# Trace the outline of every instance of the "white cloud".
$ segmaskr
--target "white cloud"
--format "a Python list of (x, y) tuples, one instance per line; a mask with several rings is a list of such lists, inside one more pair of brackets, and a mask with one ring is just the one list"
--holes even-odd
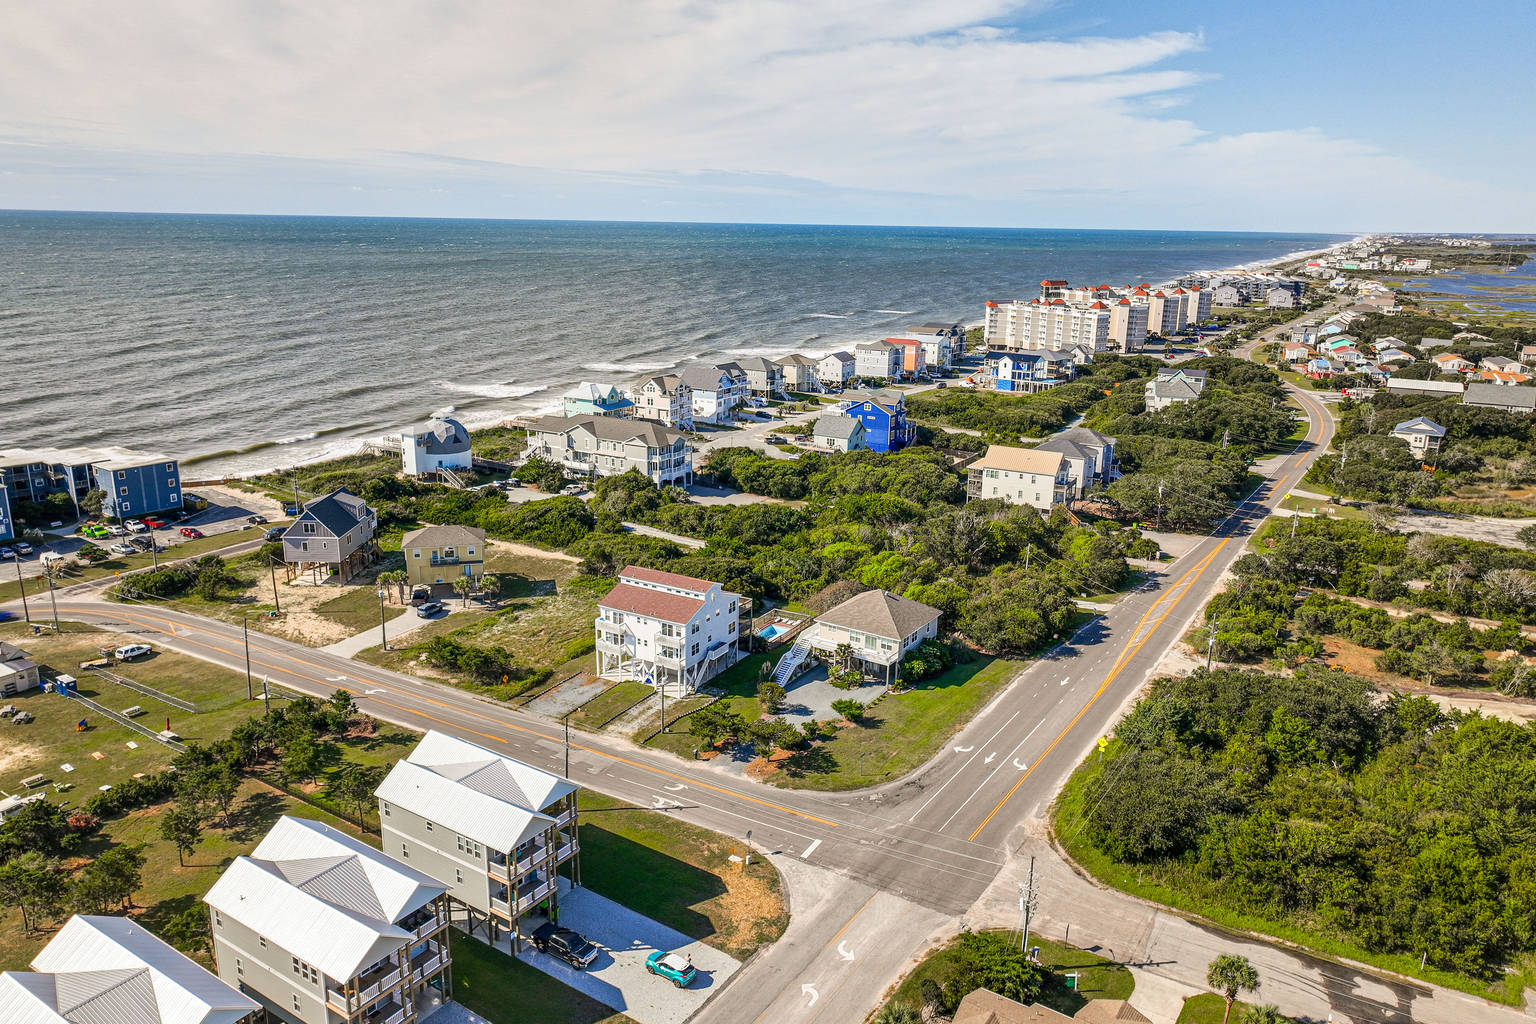
[[(168, 156), (262, 156), (383, 167), (402, 153), (475, 164), (475, 176), (499, 167), (620, 175), (633, 185), (700, 173), (776, 176), (827, 189), (910, 194), (933, 210), (989, 202), (1017, 216), (1033, 208), (1027, 198), (1045, 192), (1068, 204), (1060, 223), (1101, 222), (1084, 213), (1109, 195), (1141, 224), (1185, 225), (1145, 214), (1156, 209), (1198, 211), (1249, 203), (1284, 214), (1280, 199), (1318, 203), (1317, 189), (1363, 188), (1365, 202), (1340, 203), (1336, 212), (1378, 223), (1419, 189), (1432, 188), (1455, 213), (1489, 203), (1488, 189), (1441, 180), (1369, 147), (1294, 130), (1213, 138), (1182, 103), (1181, 90), (1201, 80), (1199, 33), (1171, 31), (1119, 38), (1024, 39), (1004, 26), (1044, 4), (988, 0), (710, 3), (673, 0), (567, 0), (545, 3), (474, 0), (429, 5), (402, 0), (212, 3), (200, 0), (150, 0), (137, 4), (14, 5), (0, 49), (0, 111), (26, 112), (0, 134), (69, 152)], [(1273, 222), (1275, 227), (1330, 226), (1310, 217)], [(1510, 196), (1504, 211), (1532, 211), (1529, 196)]]

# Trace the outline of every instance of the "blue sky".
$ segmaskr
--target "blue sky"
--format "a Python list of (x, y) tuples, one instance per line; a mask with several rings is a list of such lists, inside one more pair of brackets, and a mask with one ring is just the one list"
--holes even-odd
[(285, 0), (237, 6), (186, 0), (13, 6), (0, 47), (0, 207), (211, 212), (1273, 230), (1536, 231), (1536, 193), (1528, 186), (1536, 145), (1525, 98), (1536, 5), (1525, 2), (1240, 4), (991, 0), (704, 3), (700, 0), (460, 0), (451, 6), (370, 0)]

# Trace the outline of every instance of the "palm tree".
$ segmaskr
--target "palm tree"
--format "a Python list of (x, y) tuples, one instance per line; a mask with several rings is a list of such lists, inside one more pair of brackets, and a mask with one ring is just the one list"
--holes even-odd
[(455, 579), (452, 584), (454, 591), (460, 595), (462, 600), (462, 606), (467, 608), (467, 601), (470, 594), (475, 588), (475, 583), (472, 578), (462, 576)]
[(378, 581), (381, 586), (394, 587), (401, 602), (405, 601), (405, 591), (409, 577), (405, 570), (389, 570), (379, 574)]
[(1208, 967), (1207, 981), (1211, 988), (1223, 996), (1226, 1004), (1222, 1024), (1227, 1024), (1233, 1004), (1239, 994), (1256, 990), (1260, 984), (1257, 971), (1246, 957), (1233, 954), (1223, 954), (1214, 959)]
[(500, 576), (492, 574), (484, 574), (478, 581), (480, 588), (488, 594), (495, 600), (499, 602), (500, 594), (502, 586), (502, 580)]
[(1242, 1018), (1242, 1024), (1283, 1024), (1285, 1019), (1280, 1013), (1279, 1008), (1272, 1003), (1248, 1008)]

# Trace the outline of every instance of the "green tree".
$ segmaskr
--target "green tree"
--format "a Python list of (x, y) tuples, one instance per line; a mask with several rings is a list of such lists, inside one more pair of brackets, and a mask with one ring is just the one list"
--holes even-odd
[(862, 719), (865, 711), (865, 704), (847, 697), (832, 701), (831, 708), (836, 712), (849, 721), (856, 722)]
[(924, 1024), (924, 1017), (921, 1011), (905, 1003), (890, 1003), (882, 1007), (876, 1014), (872, 1020), (872, 1024)]
[(470, 577), (461, 576), (454, 579), (452, 586), (454, 590), (461, 598), (461, 606), (467, 608), (468, 599), (470, 595), (476, 588), (476, 582)]
[(1233, 954), (1222, 954), (1215, 958), (1208, 967), (1206, 983), (1226, 1001), (1222, 1024), (1228, 1022), (1233, 1004), (1241, 993), (1255, 991), (1259, 985), (1259, 975), (1247, 957)]
[(1245, 1011), (1241, 1019), (1241, 1024), (1284, 1024), (1285, 1019), (1281, 1014), (1278, 1007), (1272, 1003), (1250, 1007)]
[(22, 916), (24, 930), (30, 932), (41, 926), (43, 920), (57, 916), (65, 889), (64, 878), (53, 863), (37, 850), (18, 854), (0, 865), (0, 901), (19, 910)]
[(404, 603), (406, 596), (406, 589), (409, 579), (408, 573), (404, 570), (388, 570), (378, 574), (377, 583), (386, 588), (394, 588), (399, 602)]
[(360, 829), (366, 827), (364, 821), (366, 809), (373, 801), (375, 792), (384, 779), (385, 771), (382, 767), (348, 763), (335, 772), (327, 782), (326, 795), (341, 804), (354, 809)]
[(240, 775), (228, 762), (214, 761), (178, 773), (176, 787), (177, 795), (185, 804), (208, 807), (218, 811), (226, 827), (229, 823), (229, 816), (238, 794), (241, 782)]
[(143, 844), (115, 846), (103, 853), (77, 873), (69, 888), (69, 904), (78, 913), (108, 914), (115, 910), (132, 907), (132, 894), (141, 885), (143, 868), (146, 862)]
[(159, 928), (159, 936), (175, 948), (188, 953), (201, 952), (211, 955), (213, 951), (208, 912), (204, 906), (199, 904), (188, 907), (180, 913), (163, 921)]
[(185, 867), (185, 856), (189, 856), (202, 837), (203, 815), (196, 807), (181, 805), (168, 808), (162, 815), (160, 823), (160, 837), (173, 844), (177, 851), (179, 865)]
[[(758, 684), (757, 696), (763, 711), (769, 714), (778, 714), (783, 708), (786, 698), (785, 688), (769, 678)], [(766, 668), (769, 664), (764, 662)]]
[(293, 737), (286, 745), (281, 756), (278, 768), (280, 776), (289, 782), (312, 781), (319, 773), (327, 759), (327, 745), (323, 744), (307, 733), (302, 733)]
[(103, 506), (107, 496), (104, 490), (93, 488), (81, 496), (80, 503), (81, 514), (92, 517), (98, 517), (102, 514)]
[(690, 734), (701, 741), (705, 746), (714, 747), (729, 737), (739, 734), (746, 724), (741, 715), (732, 711), (722, 703), (715, 703), (700, 709), (688, 717), (688, 730)]
[(1043, 979), (1039, 966), (1004, 936), (993, 933), (968, 933), (961, 935), (955, 947), (953, 959), (954, 971), (944, 986), (945, 1011), (951, 1014), (968, 992), (983, 988), (1022, 1003), (1029, 1003), (1037, 999), (1042, 989)]

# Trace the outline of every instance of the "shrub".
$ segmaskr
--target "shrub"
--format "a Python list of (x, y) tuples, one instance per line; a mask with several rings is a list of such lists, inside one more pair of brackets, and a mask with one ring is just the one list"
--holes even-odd
[(832, 702), (831, 706), (833, 710), (849, 721), (856, 722), (862, 719), (866, 708), (865, 704), (850, 698), (840, 698)]

